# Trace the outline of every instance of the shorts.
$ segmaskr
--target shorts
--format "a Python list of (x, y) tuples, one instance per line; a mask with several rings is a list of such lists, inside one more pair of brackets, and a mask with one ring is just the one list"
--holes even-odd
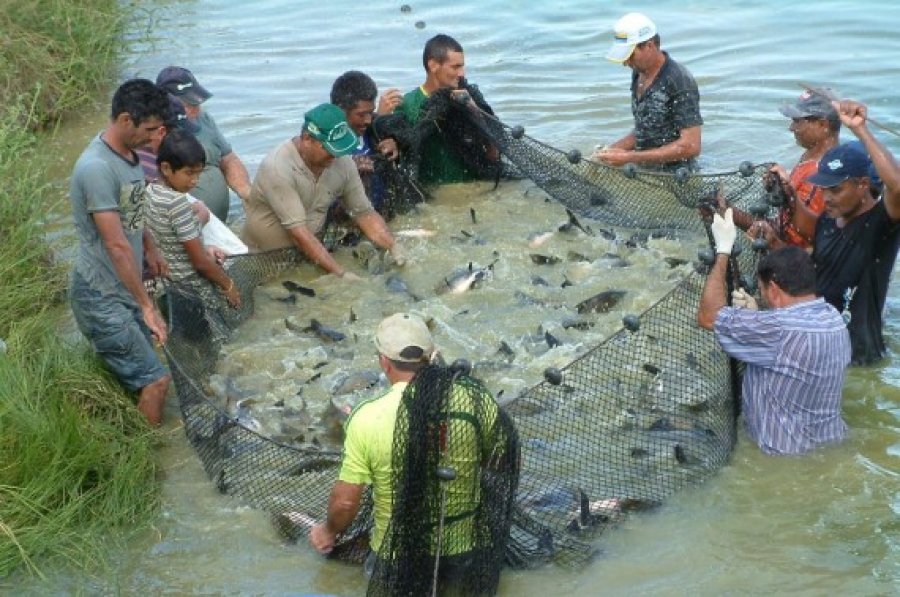
[(91, 287), (78, 274), (73, 274), (69, 292), (70, 304), (79, 329), (91, 343), (96, 353), (124, 386), (129, 390), (136, 392), (167, 375), (167, 371), (156, 352), (151, 332), (144, 322), (140, 309), (135, 305), (129, 305), (116, 298), (107, 296)]
[[(477, 559), (480, 552), (475, 550), (459, 554), (442, 556), (440, 560), (438, 575), (439, 586), (444, 593), (454, 594), (454, 589), (463, 586), (471, 573), (472, 565)], [(377, 553), (370, 550), (364, 562), (363, 571), (367, 579), (371, 580), (372, 575), (379, 560)]]

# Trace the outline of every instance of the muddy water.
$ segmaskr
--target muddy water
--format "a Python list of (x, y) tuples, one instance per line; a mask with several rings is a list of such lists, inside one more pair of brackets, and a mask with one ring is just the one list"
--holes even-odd
[[(399, 3), (331, 2), (327, 9), (307, 2), (204, 0), (166, 3), (148, 29), (156, 37), (125, 69), (149, 77), (173, 61), (189, 66), (215, 95), (207, 105), (252, 172), (266, 152), (299, 128), (304, 109), (325, 100), (333, 77), (350, 68), (366, 69), (380, 85), (410, 89), (421, 82), (420, 52), (425, 38), (441, 31), (457, 36), (467, 49), (468, 77), (479, 84), (501, 117), (553, 145), (584, 150), (615, 138), (628, 127), (627, 72), (602, 60), (612, 21), (631, 6), (586, 2), (412, 2), (413, 13), (400, 13)], [(843, 402), (851, 433), (847, 442), (803, 458), (776, 459), (764, 456), (741, 434), (732, 462), (706, 484), (679, 494), (653, 515), (633, 518), (602, 539), (603, 556), (582, 572), (555, 568), (503, 573), (501, 595), (587, 594), (895, 594), (900, 575), (900, 290), (895, 279), (888, 300), (885, 331), (892, 356), (879, 366), (850, 371)], [(414, 261), (403, 275), (424, 300), (411, 303), (381, 290), (383, 276), (346, 288), (303, 268), (287, 277), (321, 291), (314, 304), (324, 323), (358, 336), (346, 368), (372, 368), (365, 351), (371, 331), (358, 325), (401, 306), (417, 309), (448, 324), (436, 333), (450, 357), (481, 351), (490, 359), (501, 338), (512, 345), (562, 310), (516, 308), (515, 290), (571, 305), (592, 292), (619, 286), (628, 291), (621, 308), (636, 311), (651, 303), (669, 274), (663, 256), (692, 254), (697, 243), (658, 241), (625, 257), (634, 263), (605, 277), (597, 258), (612, 247), (601, 240), (559, 236), (535, 251), (524, 246), (529, 233), (551, 229), (566, 218), (558, 205), (526, 222), (515, 190), (503, 187), (493, 194), (482, 188), (451, 190), (414, 221), (402, 221), (394, 227), (441, 229), (434, 239), (405, 241)], [(799, 153), (776, 106), (798, 95), (797, 80), (826, 84), (869, 103), (876, 118), (895, 127), (900, 120), (893, 84), (900, 76), (900, 40), (892, 29), (900, 14), (894, 3), (832, 0), (805, 5), (771, 2), (655, 2), (643, 8), (660, 24), (664, 47), (693, 70), (703, 95), (705, 168), (732, 168), (742, 160), (793, 162)], [(111, 568), (89, 579), (63, 571), (16, 588), (14, 593), (197, 594), (361, 594), (365, 588), (358, 569), (320, 560), (305, 546), (283, 546), (265, 516), (219, 494), (205, 476), (170, 407), (166, 443), (159, 454), (165, 471), (162, 512), (153, 531), (128, 538), (127, 549), (117, 549)], [(284, 328), (284, 316), (311, 317), (301, 296), (294, 311), (261, 296), (259, 304), (266, 316), (247, 324), (237, 338), (248, 347), (269, 335), (294, 360), (309, 340)], [(568, 344), (542, 354), (530, 354), (522, 341), (510, 371), (491, 372), (498, 390), (533, 382), (556, 354), (579, 350), (603, 329), (572, 333)], [(494, 260), (493, 250), (501, 252), (493, 279), (467, 297), (433, 298), (435, 280), (471, 260), (483, 265)], [(532, 287), (529, 276), (537, 273), (556, 285), (574, 261), (540, 269), (524, 259), (533, 251), (566, 257), (570, 249), (590, 257), (591, 269), (579, 288)], [(310, 372), (298, 369), (293, 377), (277, 365), (269, 369), (323, 401), (327, 388), (304, 383)], [(451, 240), (462, 229), (487, 239), (486, 245)], [(239, 377), (238, 356), (232, 353), (219, 374)], [(73, 146), (83, 146), (89, 134), (79, 129), (70, 134)], [(338, 257), (357, 271), (363, 271), (348, 250)], [(878, 133), (897, 155), (900, 140)], [(485, 225), (504, 215), (503, 233)], [(481, 225), (472, 225), (468, 206), (474, 205)], [(346, 324), (351, 303), (360, 321)], [(275, 283), (259, 293), (285, 294)]]

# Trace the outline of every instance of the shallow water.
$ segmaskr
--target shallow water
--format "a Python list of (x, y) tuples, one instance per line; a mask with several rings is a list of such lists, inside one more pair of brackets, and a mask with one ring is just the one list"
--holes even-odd
[[(412, 13), (400, 13), (399, 3), (359, 4), (338, 0), (327, 5), (271, 0), (249, 3), (203, 0), (167, 3), (152, 27), (157, 38), (129, 62), (125, 73), (153, 77), (161, 67), (174, 62), (189, 66), (216, 96), (206, 105), (252, 172), (269, 149), (300, 128), (303, 111), (326, 98), (332, 80), (345, 69), (362, 68), (381, 86), (409, 89), (421, 82), (421, 46), (437, 31), (453, 34), (465, 46), (469, 79), (479, 84), (501, 118), (556, 146), (589, 152), (593, 145), (615, 139), (629, 127), (628, 71), (603, 60), (612, 21), (632, 7), (627, 3), (497, 1), (411, 2)], [(764, 457), (742, 434), (730, 465), (705, 484), (681, 493), (652, 515), (632, 518), (600, 540), (605, 555), (581, 572), (555, 568), (503, 573), (501, 594), (673, 594), (696, 593), (891, 594), (900, 580), (900, 296), (895, 280), (888, 302), (885, 329), (892, 355), (881, 366), (851, 370), (845, 392), (846, 418), (852, 430), (847, 442), (803, 458)], [(800, 154), (776, 106), (799, 94), (798, 80), (828, 86), (869, 103), (874, 117), (887, 124), (900, 125), (893, 83), (900, 78), (900, 42), (894, 30), (900, 7), (891, 3), (830, 1), (801, 5), (773, 2), (692, 0), (688, 2), (652, 2), (645, 9), (660, 26), (664, 47), (692, 70), (700, 86), (705, 123), (703, 166), (709, 170), (734, 169), (741, 160), (792, 162)], [(358, 569), (320, 560), (305, 546), (283, 546), (266, 516), (217, 493), (191, 450), (170, 407), (168, 443), (160, 453), (165, 472), (163, 510), (154, 531), (135, 538), (108, 571), (90, 579), (59, 573), (43, 583), (27, 583), (25, 593), (223, 594), (362, 593), (365, 586)], [(548, 203), (546, 216), (485, 233), (506, 253), (529, 232), (547, 229), (565, 219), (562, 208)], [(471, 230), (467, 203), (450, 195), (417, 221), (397, 227), (431, 227), (429, 213)], [(435, 276), (471, 260), (487, 264), (494, 246), (447, 245)], [(660, 244), (634, 271), (655, 272), (662, 255), (693, 254), (696, 247)], [(641, 296), (629, 309), (644, 308), (656, 291), (632, 279), (616, 277), (615, 284)], [(490, 309), (492, 293), (509, 293), (508, 268), (476, 293)], [(347, 312), (337, 297), (318, 311), (337, 327)], [(394, 296), (381, 299), (368, 281), (371, 312), (403, 305)], [(455, 357), (472, 348), (461, 338), (438, 335)], [(431, 289), (433, 274), (411, 268), (409, 281)], [(412, 255), (429, 258), (428, 241), (407, 241)], [(255, 331), (251, 324), (240, 332), (247, 338), (270, 331), (274, 317)], [(492, 209), (515, 203), (502, 189), (490, 202)], [(317, 285), (315, 272), (300, 269), (291, 279)], [(900, 139), (878, 133), (895, 153), (900, 153)], [(69, 134), (82, 146), (87, 133), (76, 129)], [(540, 366), (520, 372), (532, 384)], [(531, 331), (537, 321), (525, 319), (521, 325)], [(546, 249), (564, 257), (568, 247)]]

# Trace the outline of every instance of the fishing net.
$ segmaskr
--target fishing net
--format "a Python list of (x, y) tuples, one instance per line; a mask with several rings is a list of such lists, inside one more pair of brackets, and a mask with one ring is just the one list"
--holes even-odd
[[(544, 381), (503, 402), (496, 418), (507, 442), (518, 436), (521, 453), (517, 487), (510, 457), (516, 451), (507, 443), (501, 476), (488, 466), (469, 489), (491, 506), (473, 544), (487, 548), (483, 564), (490, 569), (498, 558), (515, 567), (534, 567), (550, 561), (569, 566), (583, 565), (598, 553), (597, 536), (633, 512), (652, 511), (678, 490), (709, 478), (726, 463), (734, 445), (739, 371), (718, 346), (712, 334), (697, 327), (696, 314), (706, 266), (701, 261), (694, 272), (677, 282), (663, 298), (641, 313), (626, 315), (619, 330), (563, 368), (546, 370)], [(244, 299), (241, 309), (230, 309), (220, 297), (203, 302), (194, 290), (169, 284), (166, 295), (172, 333), (166, 349), (188, 438), (218, 490), (271, 513), (277, 528), (288, 540), (306, 538), (313, 523), (325, 519), (329, 494), (341, 464), (339, 448), (287, 444), (259, 434), (238, 409), (225, 409), (211, 398), (210, 378), (226, 338), (205, 332), (203, 310), (211, 310), (233, 331), (254, 312), (253, 288), (303, 261), (294, 248), (230, 258), (226, 265)], [(719, 193), (736, 206), (764, 217), (776, 209), (761, 181), (767, 165), (742, 164), (737, 171), (714, 174), (664, 173), (605, 167), (541, 143), (483, 111), (477, 114), (450, 98), (437, 97), (423, 122), (407, 131), (412, 149), (436, 121), (447, 143), (484, 149), (471, 158), (493, 163), (484, 173), (526, 177), (574, 213), (591, 218), (593, 223), (626, 227), (640, 237), (701, 232), (705, 224), (697, 210)], [(423, 460), (405, 462), (403, 472), (426, 471), (416, 482), (398, 481), (414, 504), (419, 491), (427, 495), (427, 506), (413, 520), (392, 522), (399, 536), (385, 561), (401, 564), (401, 554), (412, 555), (418, 584), (433, 570), (435, 495), (441, 495), (441, 482), (435, 478), (434, 424), (441, 425), (458, 394), (477, 397), (479, 404), (490, 404), (482, 386), (464, 375), (454, 379), (442, 370), (416, 384), (417, 391), (442, 398), (428, 408), (403, 410), (404, 447), (410, 445), (409, 429), (424, 418), (415, 441), (431, 447), (427, 450), (397, 450)], [(414, 159), (409, 157), (390, 168), (386, 209), (399, 213), (428, 198), (416, 180)], [(358, 563), (366, 559), (373, 514), (371, 495), (367, 492), (355, 521), (338, 539), (331, 557)], [(421, 594), (404, 592), (405, 570), (383, 565), (371, 590), (378, 594)], [(739, 283), (740, 271), (753, 280), (758, 253), (745, 248), (733, 261), (731, 284)], [(348, 229), (332, 221), (321, 236), (330, 248), (348, 237)], [(471, 593), (490, 593), (496, 588), (496, 577), (484, 571)], [(502, 158), (494, 160), (487, 146), (498, 148)], [(502, 496), (516, 487), (512, 505)], [(504, 537), (495, 533), (508, 527)]]
[[(506, 413), (499, 411), (492, 395), (479, 381), (451, 368), (431, 364), (419, 372), (403, 394), (397, 415), (392, 452), (393, 485), (396, 489), (393, 512), (382, 546), (378, 551), (368, 595), (428, 595), (435, 586), (464, 595), (492, 594), (496, 591), (510, 528), (510, 521), (518, 478), (519, 462), (518, 440), (513, 426)], [(354, 416), (365, 416), (364, 410)]]

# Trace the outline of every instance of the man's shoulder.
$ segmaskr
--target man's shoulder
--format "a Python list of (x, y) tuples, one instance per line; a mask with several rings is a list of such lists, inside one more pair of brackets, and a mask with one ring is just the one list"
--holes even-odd
[(682, 64), (666, 54), (667, 58), (663, 75), (666, 79), (679, 86), (690, 86), (697, 87), (696, 82), (691, 72)]

